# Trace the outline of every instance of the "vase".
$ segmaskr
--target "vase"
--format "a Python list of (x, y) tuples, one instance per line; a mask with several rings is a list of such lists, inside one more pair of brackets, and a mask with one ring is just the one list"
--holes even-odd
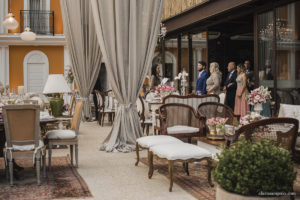
[(225, 133), (225, 127), (217, 127), (216, 130), (216, 134), (220, 136), (223, 136)]
[(209, 126), (209, 134), (212, 135), (216, 135), (216, 127), (212, 126)]
[(263, 103), (258, 103), (254, 105), (254, 111), (259, 114), (260, 114), (263, 109), (262, 104)]

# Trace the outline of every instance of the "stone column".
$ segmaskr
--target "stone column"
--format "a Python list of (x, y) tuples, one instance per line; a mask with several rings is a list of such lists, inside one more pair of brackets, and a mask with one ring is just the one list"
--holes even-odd
[(7, 29), (3, 27), (2, 23), (5, 19), (5, 17), (8, 13), (8, 0), (0, 0), (0, 33), (8, 33), (8, 30)]
[(3, 85), (9, 84), (9, 47), (4, 45), (3, 45), (1, 46), (0, 47), (0, 80)]

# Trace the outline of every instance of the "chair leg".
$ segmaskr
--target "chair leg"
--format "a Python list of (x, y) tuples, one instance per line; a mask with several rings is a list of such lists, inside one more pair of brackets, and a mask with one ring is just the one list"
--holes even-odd
[(207, 162), (208, 172), (208, 181), (210, 186), (212, 187), (215, 185), (212, 183), (211, 176), (212, 164), (210, 158), (207, 158)]
[(173, 180), (173, 162), (175, 161), (170, 161), (169, 159), (168, 164), (168, 168), (170, 179), (170, 183), (169, 192), (172, 192)]
[(184, 162), (184, 169), (187, 175), (188, 177), (189, 175), (189, 163), (188, 162)]
[(51, 168), (51, 163), (52, 149), (52, 145), (50, 142), (48, 145), (49, 150), (48, 148), (48, 165), (49, 171), (53, 170)]
[(139, 146), (137, 142), (136, 143), (136, 150), (137, 160), (135, 164), (135, 166), (137, 166), (139, 162)]
[(78, 144), (75, 144), (75, 156), (76, 168), (78, 168)]
[(9, 170), (10, 182), (10, 186), (13, 186), (13, 160), (11, 157), (9, 160)]
[(101, 125), (102, 115), (102, 113), (100, 112), (98, 112), (98, 124)]
[(37, 185), (41, 185), (40, 176), (40, 167), (41, 169), (40, 162), (40, 152), (37, 152), (36, 157), (36, 166), (37, 180)]
[(46, 178), (46, 156), (45, 152), (43, 152), (42, 159), (43, 164), (42, 162), (43, 168), (43, 177)]
[(105, 113), (103, 113), (102, 118), (102, 126), (104, 126), (104, 123)]
[(149, 129), (150, 125), (148, 123), (146, 126), (146, 135), (149, 136)]
[(73, 165), (73, 145), (70, 145), (70, 152), (71, 162), (72, 167)]
[(151, 179), (153, 174), (154, 169), (152, 168), (154, 168), (153, 165), (153, 153), (148, 150), (148, 166), (149, 164), (148, 178)]

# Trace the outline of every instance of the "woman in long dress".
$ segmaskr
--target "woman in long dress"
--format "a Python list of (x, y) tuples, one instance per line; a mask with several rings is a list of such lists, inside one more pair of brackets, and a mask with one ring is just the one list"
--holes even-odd
[(150, 88), (151, 90), (155, 90), (157, 86), (161, 84), (161, 80), (162, 80), (159, 74), (160, 74), (160, 66), (158, 64), (154, 64), (151, 69), (151, 75), (150, 84)]
[(237, 67), (237, 71), (238, 75), (236, 79), (237, 85), (236, 95), (235, 100), (235, 104), (234, 113), (241, 116), (245, 116), (250, 109), (246, 99), (246, 95), (248, 94), (247, 85), (247, 78), (245, 72), (245, 67), (243, 64), (239, 64)]
[(219, 66), (217, 62), (212, 62), (210, 65), (210, 74), (211, 74), (209, 78), (207, 79), (206, 84), (207, 94), (220, 94), (220, 86), (222, 77), (222, 73), (219, 70)]

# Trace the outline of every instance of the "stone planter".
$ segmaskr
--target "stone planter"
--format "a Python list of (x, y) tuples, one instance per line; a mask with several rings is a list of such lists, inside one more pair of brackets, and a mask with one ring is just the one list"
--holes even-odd
[(280, 200), (289, 199), (289, 196), (273, 197), (255, 196), (245, 196), (228, 192), (227, 191), (223, 189), (218, 185), (216, 189), (216, 200)]
[(262, 103), (257, 103), (259, 104), (255, 104), (254, 107), (254, 111), (259, 114), (260, 114), (263, 109)]

